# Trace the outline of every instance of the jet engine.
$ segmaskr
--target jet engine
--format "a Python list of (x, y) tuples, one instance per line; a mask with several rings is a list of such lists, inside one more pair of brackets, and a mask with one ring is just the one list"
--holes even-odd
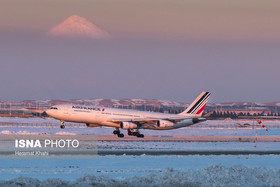
[(121, 122), (120, 125), (121, 128), (124, 129), (136, 129), (137, 128), (137, 124), (130, 122)]
[(161, 128), (172, 127), (174, 126), (174, 123), (170, 121), (166, 120), (160, 120), (158, 121), (157, 122), (157, 126)]
[(89, 127), (100, 127), (100, 125), (96, 124), (91, 124), (87, 123), (86, 126)]

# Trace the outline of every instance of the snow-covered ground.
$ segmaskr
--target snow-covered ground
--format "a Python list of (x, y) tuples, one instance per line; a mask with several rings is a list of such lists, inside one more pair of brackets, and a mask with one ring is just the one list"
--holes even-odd
[[(93, 159), (0, 159), (0, 186), (65, 186), (90, 186), (94, 185), (107, 186), (189, 186), (280, 186), (280, 155), (186, 155), (182, 156), (176, 155), (159, 155), (155, 156), (147, 155), (135, 156), (123, 155), (119, 156), (113, 155), (99, 156)], [(250, 142), (119, 142), (101, 141), (97, 143), (99, 149), (124, 149), (183, 150), (279, 150), (280, 146), (280, 142), (260, 142), (256, 143)], [(112, 134), (113, 128), (88, 128), (83, 124), (66, 123), (66, 129), (59, 129), (59, 121), (49, 118), (44, 119), (40, 118), (31, 118), (27, 119), (19, 118), (0, 118), (0, 134), (36, 134), (62, 134), (75, 135), (92, 134), (101, 135)], [(147, 135), (159, 136), (190, 135), (231, 136), (256, 135), (256, 129), (235, 127), (233, 123), (248, 123), (248, 121), (207, 121), (197, 126), (197, 128), (191, 127), (175, 130), (163, 131), (141, 130), (141, 132)], [(280, 129), (275, 127), (279, 125), (279, 121), (268, 121), (264, 123), (269, 127), (269, 133), (259, 127), (257, 132), (259, 136), (280, 135)], [(222, 127), (227, 124), (231, 127)]]
[(130, 150), (144, 150), (142, 149), (149, 150), (186, 150), (199, 151), (214, 150), (218, 151), (227, 150), (244, 150), (249, 151), (260, 150), (267, 151), (276, 150), (280, 150), (280, 142), (256, 142), (258, 143), (252, 142), (126, 142), (104, 141), (99, 141), (98, 144), (98, 149), (101, 150), (113, 149)]
[[(149, 130), (141, 130), (141, 133), (148, 135), (164, 135), (168, 136), (177, 135), (198, 135), (221, 136), (253, 136), (257, 133), (255, 127), (257, 127), (257, 132), (259, 136), (280, 135), (280, 121), (265, 121), (264, 124), (268, 127), (269, 131), (267, 132), (260, 126), (253, 126), (254, 122), (251, 120), (238, 120), (228, 121), (214, 120), (210, 120), (205, 122), (197, 124), (193, 126), (178, 129), (161, 131)], [(91, 134), (96, 135), (108, 135), (112, 134), (113, 128), (108, 128), (104, 127), (100, 128), (88, 128), (85, 124), (73, 123), (66, 123), (66, 129), (59, 129), (60, 124), (58, 120), (50, 118), (42, 119), (44, 118), (6, 118), (2, 117), (0, 120), (0, 135), (3, 134), (49, 134), (66, 133), (81, 135)], [(245, 128), (239, 128), (237, 123), (242, 124), (247, 123), (253, 125)], [(121, 130), (125, 133), (127, 131)]]
[[(254, 155), (242, 156), (199, 156), (199, 155), (185, 156), (124, 156), (101, 156), (95, 159), (48, 159), (44, 160), (40, 159), (31, 159), (17, 160), (6, 159), (0, 160), (0, 180), (5, 181), (10, 180), (10, 182), (2, 183), (2, 185), (13, 184), (17, 183), (22, 184), (27, 183), (28, 185), (35, 184), (39, 184), (41, 180), (49, 180), (43, 184), (58, 184), (60, 183), (75, 184), (79, 186), (90, 186), (91, 183), (96, 184), (110, 185), (114, 186), (113, 180), (122, 187), (124, 183), (137, 186), (148, 186), (152, 185), (161, 186), (179, 185), (184, 186), (188, 184), (194, 184), (194, 186), (279, 186), (280, 182), (280, 159), (279, 155), (272, 155), (258, 156)], [(34, 179), (20, 178), (17, 177), (29, 177)]]

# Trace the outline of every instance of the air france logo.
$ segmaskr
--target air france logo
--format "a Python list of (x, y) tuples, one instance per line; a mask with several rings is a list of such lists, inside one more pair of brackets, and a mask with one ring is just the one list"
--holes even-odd
[[(81, 109), (88, 110), (101, 111), (101, 109), (96, 107), (92, 107), (82, 106), (72, 106), (73, 109)], [(103, 109), (103, 111), (104, 111), (104, 110)]]
[(79, 141), (75, 139), (73, 140), (69, 139), (63, 140), (64, 139), (57, 140), (53, 140), (47, 139), (43, 141), (38, 140), (29, 140), (19, 139), (21, 140), (16, 139), (15, 142), (15, 148), (78, 148), (79, 146)]

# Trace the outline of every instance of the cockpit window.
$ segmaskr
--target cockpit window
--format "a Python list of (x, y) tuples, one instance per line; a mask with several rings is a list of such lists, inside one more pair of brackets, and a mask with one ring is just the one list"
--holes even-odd
[(58, 110), (58, 108), (56, 107), (51, 107), (50, 109)]

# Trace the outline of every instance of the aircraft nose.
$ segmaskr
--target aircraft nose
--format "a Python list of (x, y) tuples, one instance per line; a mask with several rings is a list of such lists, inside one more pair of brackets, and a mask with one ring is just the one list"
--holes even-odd
[(52, 115), (52, 111), (50, 110), (46, 110), (46, 112), (50, 117)]

